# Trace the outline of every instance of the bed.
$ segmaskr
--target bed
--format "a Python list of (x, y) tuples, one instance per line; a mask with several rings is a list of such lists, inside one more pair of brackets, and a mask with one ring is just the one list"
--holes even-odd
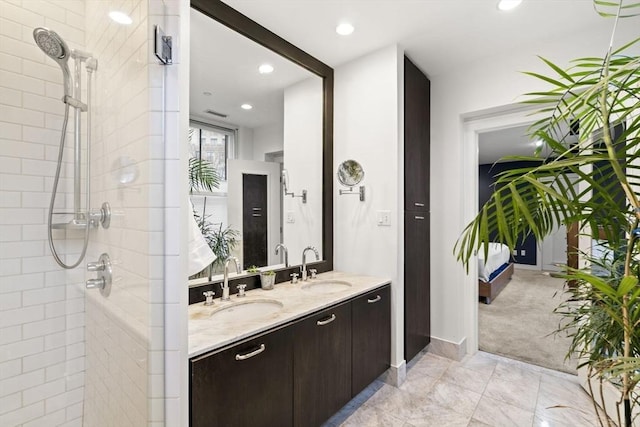
[(490, 304), (492, 300), (496, 298), (510, 280), (513, 274), (514, 265), (510, 260), (511, 256), (508, 246), (498, 243), (490, 243), (487, 257), (485, 258), (484, 248), (480, 248), (478, 252), (478, 276), (479, 296), (486, 304)]

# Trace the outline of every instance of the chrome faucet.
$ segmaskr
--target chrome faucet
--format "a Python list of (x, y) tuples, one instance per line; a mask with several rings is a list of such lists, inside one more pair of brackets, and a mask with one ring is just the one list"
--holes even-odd
[(229, 269), (229, 265), (230, 261), (233, 261), (236, 267), (236, 274), (241, 272), (238, 259), (235, 257), (230, 257), (225, 261), (224, 268), (224, 276), (223, 283), (221, 283), (222, 293), (221, 301), (226, 301), (230, 300), (229, 291), (228, 281)]
[(302, 257), (302, 264), (300, 268), (301, 272), (301, 280), (306, 282), (307, 278), (306, 257), (306, 252), (309, 250), (313, 251), (315, 255), (317, 262), (319, 259), (319, 254), (316, 248), (312, 246), (308, 246), (303, 250)]
[(279, 253), (279, 251), (280, 247), (283, 251), (284, 255), (284, 259), (285, 267), (289, 267), (288, 258), (288, 252), (287, 247), (282, 243), (280, 243), (276, 245), (275, 250), (275, 254), (278, 255)]

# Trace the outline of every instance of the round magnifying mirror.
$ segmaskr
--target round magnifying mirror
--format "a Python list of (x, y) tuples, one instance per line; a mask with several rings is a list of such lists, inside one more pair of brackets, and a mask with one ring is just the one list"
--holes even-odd
[(357, 161), (353, 160), (346, 160), (341, 163), (338, 168), (337, 176), (340, 183), (345, 186), (352, 187), (357, 185), (361, 182), (364, 177), (364, 171), (361, 165)]

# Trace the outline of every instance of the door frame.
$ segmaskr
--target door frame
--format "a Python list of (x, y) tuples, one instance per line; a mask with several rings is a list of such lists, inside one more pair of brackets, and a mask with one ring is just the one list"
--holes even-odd
[[(531, 114), (538, 109), (538, 105), (533, 106), (521, 104), (514, 104), (506, 106), (473, 112), (461, 116), (463, 132), (462, 161), (462, 175), (465, 188), (466, 198), (463, 195), (461, 223), (460, 231), (478, 215), (479, 193), (478, 188), (479, 184), (478, 169), (479, 133), (498, 130), (534, 123), (538, 116)], [(471, 355), (478, 351), (478, 306), (477, 255), (470, 258), (468, 270), (463, 278), (463, 312), (465, 313), (464, 328), (466, 338), (466, 352)]]

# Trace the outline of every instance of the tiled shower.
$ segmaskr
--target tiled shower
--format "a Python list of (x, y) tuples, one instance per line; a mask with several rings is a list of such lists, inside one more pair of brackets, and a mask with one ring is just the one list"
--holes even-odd
[[(160, 426), (180, 412), (180, 381), (165, 381), (166, 364), (179, 379), (183, 344), (177, 327), (165, 328), (165, 324), (179, 325), (182, 293), (178, 285), (166, 290), (165, 282), (180, 283), (179, 232), (181, 207), (179, 201), (187, 177), (181, 177), (178, 142), (178, 67), (170, 68), (160, 65), (153, 54), (153, 28), (156, 23), (169, 30), (178, 29), (179, 2), (156, 0), (0, 0), (0, 426)], [(86, 258), (78, 269), (64, 270), (53, 261), (47, 241), (47, 211), (57, 156), (63, 110), (61, 69), (36, 46), (31, 33), (36, 26), (54, 29), (71, 47), (89, 52), (99, 61), (92, 93), (91, 193), (93, 209), (108, 200), (112, 210), (111, 227), (92, 229)], [(98, 290), (85, 290), (85, 281), (96, 276), (83, 266), (98, 259), (101, 253), (108, 253), (115, 267), (111, 294), (105, 298)], [(61, 184), (63, 208), (71, 205), (71, 152), (66, 153)], [(80, 251), (81, 239), (58, 240), (62, 253), (73, 259)], [(132, 17), (132, 25), (121, 26), (107, 17), (110, 10), (120, 10)]]

